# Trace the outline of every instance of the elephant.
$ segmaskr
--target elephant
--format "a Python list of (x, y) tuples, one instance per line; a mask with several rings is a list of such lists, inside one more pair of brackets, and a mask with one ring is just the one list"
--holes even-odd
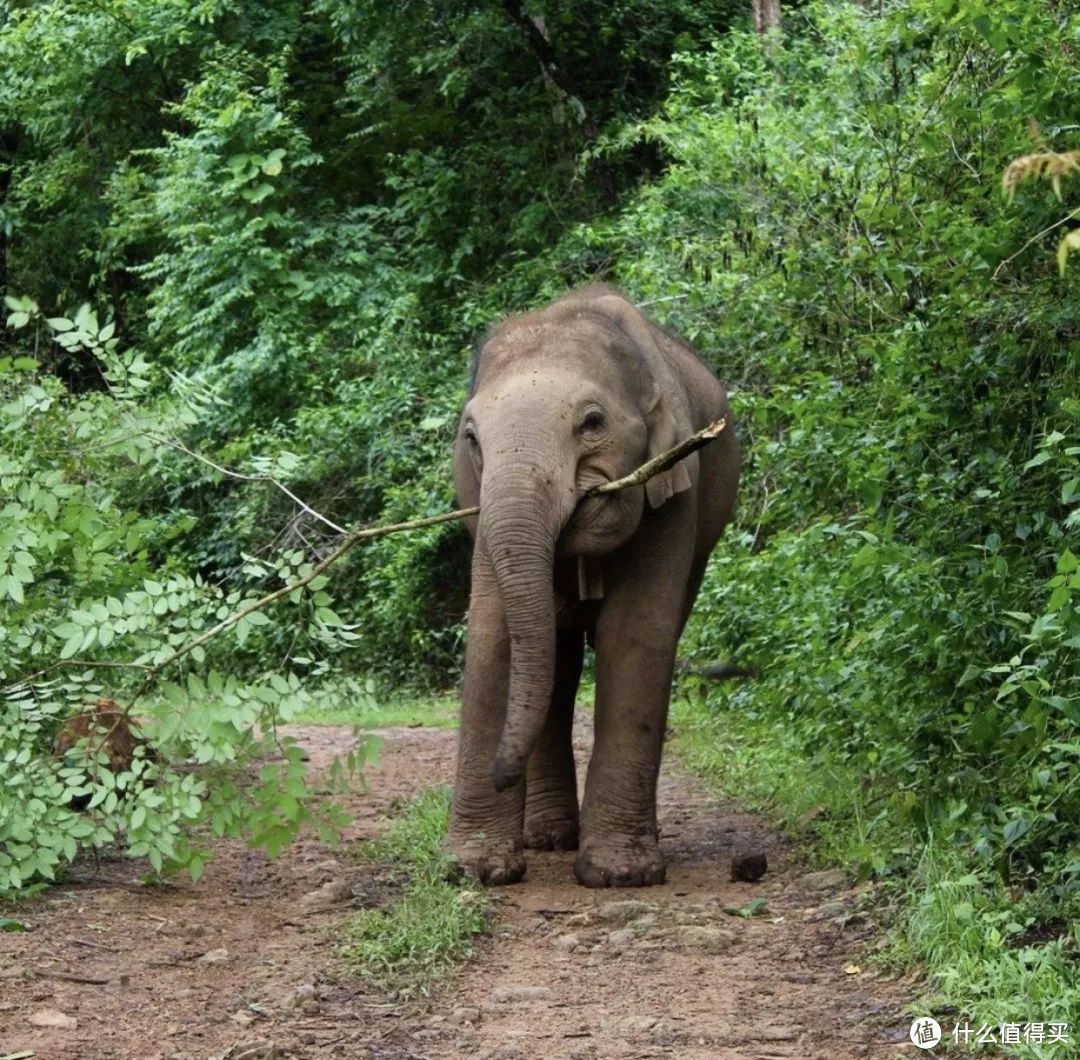
[[(458, 748), (448, 844), (461, 870), (490, 885), (518, 882), (526, 871), (524, 848), (578, 851), (573, 871), (584, 886), (645, 886), (665, 882), (666, 864), (658, 844), (656, 792), (677, 643), (700, 585), (708, 557), (732, 513), (741, 465), (725, 389), (688, 343), (652, 323), (617, 289), (597, 284), (567, 294), (541, 310), (510, 317), (495, 326), (476, 354), (469, 396), (460, 417), (454, 448), (454, 477), (459, 503), (480, 508), (467, 522), (474, 541)], [(584, 496), (589, 488), (619, 478), (720, 417), (728, 422), (718, 439), (642, 485), (602, 495)], [(579, 806), (571, 732), (586, 639), (595, 651), (594, 745)]]

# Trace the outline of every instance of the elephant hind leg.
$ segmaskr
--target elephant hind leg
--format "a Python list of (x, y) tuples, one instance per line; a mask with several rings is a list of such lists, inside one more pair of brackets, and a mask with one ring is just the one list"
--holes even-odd
[(578, 847), (579, 815), (576, 775), (572, 744), (572, 731), (575, 702), (582, 666), (584, 636), (580, 630), (565, 629), (557, 632), (555, 683), (546, 723), (528, 763), (524, 820), (524, 843), (527, 848), (546, 850), (574, 850)]

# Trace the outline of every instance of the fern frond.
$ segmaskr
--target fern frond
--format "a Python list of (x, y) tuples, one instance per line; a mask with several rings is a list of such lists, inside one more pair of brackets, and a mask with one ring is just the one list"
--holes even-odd
[(1049, 179), (1056, 197), (1061, 200), (1061, 178), (1080, 167), (1080, 150), (1066, 152), (1038, 152), (1018, 157), (1011, 162), (1003, 174), (1002, 183), (1003, 192), (1011, 204), (1017, 187), (1025, 180), (1043, 178)]

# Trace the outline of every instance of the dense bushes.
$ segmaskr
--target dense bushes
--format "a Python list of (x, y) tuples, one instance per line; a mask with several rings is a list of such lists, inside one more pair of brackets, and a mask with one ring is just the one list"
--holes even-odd
[[(983, 961), (1028, 937), (1064, 937), (1040, 956), (1041, 982), (1069, 982), (1063, 951), (1080, 943), (1068, 921), (1080, 908), (1080, 622), (1077, 533), (1080, 522), (1080, 307), (1072, 264), (1061, 276), (1054, 251), (1080, 187), (1034, 179), (1021, 185), (1012, 204), (1001, 192), (1001, 175), (1016, 156), (1071, 148), (1075, 133), (1057, 128), (1079, 104), (1066, 39), (1078, 23), (1053, 5), (917, 3), (877, 20), (851, 8), (821, 5), (789, 18), (786, 47), (769, 54), (749, 37), (728, 37), (707, 57), (687, 57), (663, 114), (638, 128), (671, 156), (670, 169), (603, 233), (618, 246), (616, 272), (708, 351), (730, 381), (750, 444), (739, 526), (711, 567), (685, 646), (705, 658), (734, 656), (761, 666), (763, 678), (714, 695), (712, 713), (684, 713), (692, 755), (709, 770), (730, 769), (701, 748), (705, 739), (758, 762), (758, 792), (792, 799), (800, 782), (831, 815), (829, 825), (861, 872), (885, 875), (934, 863), (920, 940), (939, 968), (963, 968), (973, 952), (930, 946), (934, 918), (959, 908), (976, 923), (966, 937)], [(954, 1000), (994, 989), (966, 970), (951, 977)], [(1028, 998), (1048, 1002), (1019, 961), (1009, 966)], [(727, 732), (745, 735), (753, 747), (733, 750)], [(1070, 1001), (1060, 994), (1051, 1007), (1064, 1016)]]

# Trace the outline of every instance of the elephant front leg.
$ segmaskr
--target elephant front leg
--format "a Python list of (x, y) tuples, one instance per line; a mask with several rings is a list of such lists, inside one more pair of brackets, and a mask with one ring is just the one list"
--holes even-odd
[(556, 672), (552, 698), (545, 726), (528, 762), (524, 822), (524, 841), (527, 848), (547, 850), (574, 850), (578, 847), (579, 817), (576, 775), (572, 743), (572, 729), (576, 695), (582, 668), (584, 634), (579, 630), (566, 629), (558, 631)]
[(664, 882), (667, 864), (659, 848), (656, 812), (656, 788), (664, 737), (678, 626), (673, 622), (658, 626), (635, 622), (631, 616), (616, 627), (597, 632), (597, 693), (594, 749), (588, 772), (582, 814), (582, 841), (574, 872), (581, 883), (590, 887), (655, 885)]
[(509, 884), (521, 880), (525, 872), (522, 832), (525, 786), (521, 783), (497, 793), (492, 780), (492, 768), (505, 718), (509, 680), (510, 648), (500, 595), (488, 563), (478, 547), (474, 560), (456, 774), (448, 846), (465, 872), (486, 884)]

